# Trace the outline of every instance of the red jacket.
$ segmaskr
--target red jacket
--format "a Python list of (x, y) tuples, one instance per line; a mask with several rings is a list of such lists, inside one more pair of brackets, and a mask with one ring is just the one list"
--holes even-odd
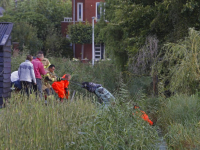
[[(63, 81), (58, 81), (53, 83), (52, 86), (52, 87), (57, 94), (58, 94), (59, 98), (64, 98), (64, 96), (67, 100), (69, 95), (69, 90), (67, 94), (66, 89), (67, 87), (68, 89), (69, 81), (65, 80), (61, 80)], [(64, 75), (62, 78), (63, 78), (66, 76)]]
[[(153, 123), (149, 118), (148, 116), (144, 111), (140, 110), (141, 114), (142, 112), (141, 118), (149, 123), (149, 125), (151, 125), (152, 127)], [(139, 109), (139, 107), (135, 106), (135, 109)], [(136, 113), (138, 113), (137, 111)], [(134, 113), (133, 114), (134, 116)]]
[(32, 62), (35, 74), (35, 77), (41, 79), (42, 78), (41, 75), (45, 75), (47, 72), (45, 70), (43, 65), (41, 61), (37, 58), (37, 59), (32, 60)]

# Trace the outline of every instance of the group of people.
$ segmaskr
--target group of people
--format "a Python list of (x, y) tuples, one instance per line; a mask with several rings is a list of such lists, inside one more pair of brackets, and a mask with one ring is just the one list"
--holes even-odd
[[(61, 77), (57, 77), (54, 71), (55, 71), (55, 65), (51, 64), (47, 58), (44, 58), (44, 55), (42, 51), (38, 52), (37, 57), (33, 59), (33, 56), (29, 55), (27, 55), (25, 62), (21, 63), (19, 67), (18, 71), (14, 71), (11, 75), (11, 81), (14, 86), (18, 91), (22, 90), (22, 93), (26, 93), (29, 96), (32, 91), (34, 91), (38, 97), (38, 94), (40, 98), (42, 101), (44, 95), (45, 102), (47, 102), (48, 97), (52, 96), (55, 93), (57, 93), (59, 98), (62, 103), (65, 97), (67, 100), (69, 96), (69, 92), (68, 88), (71, 77), (69, 74), (66, 74)], [(78, 83), (81, 87), (86, 89), (90, 92), (95, 94), (99, 99), (99, 102), (104, 105), (105, 109), (106, 108), (111, 104), (111, 101), (115, 101), (115, 97), (106, 89), (100, 84), (98, 84), (91, 82), (84, 82), (80, 84)], [(149, 125), (154, 125), (154, 123), (149, 119), (148, 115), (137, 106), (134, 106), (135, 111), (136, 109), (136, 114), (140, 113), (141, 118), (149, 123)], [(53, 82), (52, 84), (49, 82)]]
[[(57, 77), (54, 71), (55, 71), (55, 65), (51, 64), (47, 58), (44, 58), (44, 55), (42, 51), (39, 51), (36, 57), (34, 59), (32, 55), (27, 55), (25, 62), (21, 63), (19, 67), (18, 71), (14, 71), (11, 75), (11, 82), (14, 86), (17, 91), (22, 91), (23, 95), (25, 92), (29, 98), (30, 93), (35, 92), (38, 97), (42, 100), (44, 98), (46, 103), (47, 102), (47, 98), (54, 94), (55, 93), (57, 93), (59, 97), (61, 102), (63, 102), (63, 99), (66, 98), (68, 99), (69, 93), (68, 89), (69, 81), (72, 77), (68, 74), (63, 75), (63, 77)], [(51, 85), (50, 81), (54, 83)]]

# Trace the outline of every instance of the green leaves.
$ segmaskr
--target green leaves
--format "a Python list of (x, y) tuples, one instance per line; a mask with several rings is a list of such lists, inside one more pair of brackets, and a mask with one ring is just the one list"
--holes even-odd
[(92, 43), (92, 26), (89, 24), (88, 23), (84, 24), (80, 22), (80, 23), (73, 25), (68, 26), (68, 30), (69, 28), (68, 32), (70, 37), (70, 39), (72, 43), (80, 44), (84, 44), (88, 43), (86, 44)]
[[(160, 76), (162, 79), (160, 83), (160, 84), (164, 85), (164, 84), (168, 79), (169, 83), (169, 87), (165, 88), (172, 90), (170, 91), (182, 92), (190, 94), (195, 93), (198, 88), (198, 86), (200, 78), (200, 68), (199, 70), (200, 63), (199, 59), (200, 55), (199, 56), (200, 50), (200, 32), (195, 30), (191, 27), (189, 30), (189, 36), (184, 39), (185, 40), (181, 40), (177, 43), (169, 43), (165, 45), (163, 49), (164, 55), (161, 62), (160, 61), (157, 65), (159, 72)], [(159, 54), (163, 56), (163, 53)]]
[[(69, 48), (69, 41), (64, 40), (61, 35), (61, 22), (65, 16), (71, 16), (71, 1), (67, 0), (63, 1), (64, 0), (33, 0), (35, 1), (26, 0), (20, 1), (22, 0), (18, 1), (16, 6), (14, 2), (8, 1), (6, 4), (10, 7), (7, 7), (3, 17), (0, 20), (6, 22), (14, 22), (13, 34), (13, 38), (14, 42), (19, 42), (20, 50), (23, 50), (23, 46), (27, 47), (30, 53), (34, 55), (37, 51), (42, 49), (44, 52), (59, 55), (63, 54), (65, 57), (71, 56), (71, 51)], [(67, 52), (65, 51), (69, 51), (69, 55)], [(0, 3), (5, 3), (5, 1)]]

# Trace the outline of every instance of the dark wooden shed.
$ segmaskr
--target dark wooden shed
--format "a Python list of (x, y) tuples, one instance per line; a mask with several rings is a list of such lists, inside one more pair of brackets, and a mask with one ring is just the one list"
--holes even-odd
[(11, 33), (13, 26), (13, 24), (11, 23), (5, 23), (0, 22), (0, 107), (4, 106), (3, 105), (3, 99), (6, 98), (10, 97), (11, 91), (11, 83), (10, 79), (11, 73)]

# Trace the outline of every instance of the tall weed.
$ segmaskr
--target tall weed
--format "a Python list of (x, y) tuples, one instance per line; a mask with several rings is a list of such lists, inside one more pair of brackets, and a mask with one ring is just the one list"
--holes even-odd
[(199, 134), (200, 128), (200, 122), (199, 124), (200, 116), (200, 106), (199, 97), (196, 95), (189, 96), (185, 95), (176, 95), (164, 101), (163, 101), (161, 109), (160, 108), (158, 123), (166, 134), (165, 136), (168, 143), (168, 146), (172, 148), (173, 149), (199, 149), (200, 147), (200, 142), (199, 144), (200, 138)]

